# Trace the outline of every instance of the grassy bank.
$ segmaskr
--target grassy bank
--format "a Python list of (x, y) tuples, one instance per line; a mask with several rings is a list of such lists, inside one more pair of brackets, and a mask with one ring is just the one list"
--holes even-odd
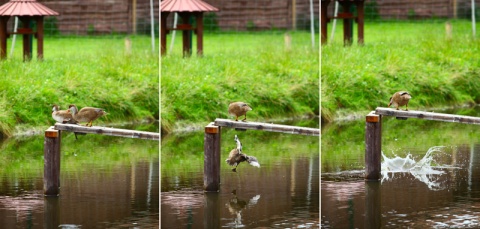
[[(11, 136), (18, 125), (29, 126), (47, 126), (55, 123), (51, 117), (51, 104), (58, 104), (63, 109), (67, 109), (69, 104), (73, 103), (80, 107), (91, 106), (104, 108), (109, 114), (106, 118), (101, 118), (98, 122), (122, 122), (130, 120), (153, 119), (159, 119), (159, 80), (158, 73), (159, 69), (158, 52), (152, 53), (150, 49), (149, 37), (132, 37), (132, 54), (126, 55), (124, 45), (124, 37), (101, 37), (45, 38), (44, 49), (44, 60), (40, 62), (35, 58), (29, 62), (23, 62), (21, 55), (21, 42), (17, 42), (15, 53), (6, 60), (0, 62), (0, 131), (3, 136)], [(10, 53), (10, 43), (6, 52)]]
[(331, 121), (341, 113), (349, 113), (355, 111), (367, 112), (378, 106), (387, 106), (390, 96), (395, 92), (401, 90), (408, 90), (413, 96), (408, 106), (412, 109), (421, 109), (427, 107), (441, 107), (454, 106), (467, 103), (469, 104), (480, 103), (480, 79), (480, 63), (477, 58), (480, 50), (480, 41), (472, 38), (470, 21), (452, 21), (453, 29), (452, 38), (448, 39), (445, 34), (445, 21), (399, 22), (386, 22), (366, 23), (365, 30), (365, 46), (359, 46), (343, 47), (341, 27), (337, 27), (336, 38), (332, 43), (321, 47), (321, 113), (322, 121)]
[[(291, 34), (292, 40), (291, 50), (286, 50), (284, 43), (284, 32), (265, 32), (261, 33), (234, 33), (206, 34), (204, 38), (204, 55), (201, 59), (194, 55), (190, 58), (181, 58), (180, 37), (176, 37), (176, 44), (172, 53), (162, 58), (161, 71), (161, 97), (162, 131), (167, 132), (173, 131), (180, 122), (207, 123), (217, 118), (228, 118), (227, 107), (230, 102), (241, 101), (249, 103), (254, 109), (248, 113), (248, 120), (264, 120), (268, 118), (319, 114), (319, 58), (318, 47), (312, 49), (310, 43), (310, 34), (303, 32), (296, 32)], [(194, 52), (196, 46), (194, 42)]]

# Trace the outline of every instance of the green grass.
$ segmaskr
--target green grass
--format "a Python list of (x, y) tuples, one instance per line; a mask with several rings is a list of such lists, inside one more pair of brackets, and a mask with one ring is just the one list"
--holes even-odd
[(409, 104), (410, 109), (419, 109), (431, 107), (446, 107), (480, 103), (480, 82), (478, 78), (480, 74), (480, 63), (477, 58), (480, 48), (480, 40), (472, 38), (471, 25), (467, 20), (452, 21), (453, 29), (452, 39), (447, 39), (445, 33), (445, 21), (399, 22), (368, 22), (365, 26), (365, 46), (359, 46), (355, 44), (349, 47), (344, 47), (341, 40), (343, 35), (341, 25), (336, 29), (336, 36), (334, 40), (321, 48), (321, 113), (322, 121), (331, 121), (341, 113), (362, 112), (366, 113), (378, 106), (386, 107), (392, 94), (397, 91), (406, 90), (412, 94), (412, 98)]
[[(109, 114), (106, 118), (102, 118), (97, 122), (123, 122), (127, 121), (159, 118), (159, 60), (158, 51), (151, 52), (150, 37), (134, 36), (132, 40), (132, 53), (128, 56), (124, 50), (124, 37), (63, 37), (45, 38), (44, 47), (44, 61), (37, 61), (35, 57), (30, 62), (23, 62), (22, 57), (21, 42), (17, 42), (14, 54), (4, 61), (0, 61), (0, 131), (3, 136), (12, 136), (17, 126), (35, 127), (52, 125), (54, 121), (51, 117), (51, 104), (58, 104), (63, 109), (67, 109), (69, 104), (75, 104), (80, 108), (86, 106), (103, 107)], [(10, 42), (6, 53), (10, 53)], [(36, 48), (32, 53), (36, 57)]]
[[(168, 132), (173, 131), (178, 123), (185, 122), (207, 124), (217, 118), (228, 118), (227, 107), (230, 102), (241, 101), (248, 102), (254, 109), (248, 113), (248, 119), (255, 120), (292, 116), (319, 115), (319, 59), (318, 47), (311, 49), (309, 33), (301, 32), (291, 33), (292, 39), (292, 50), (286, 50), (284, 46), (284, 33), (278, 32), (260, 32), (258, 33), (232, 33), (204, 34), (204, 57), (198, 58), (195, 54), (188, 58), (182, 58), (180, 45), (182, 36), (177, 37), (173, 52), (162, 58), (161, 71), (161, 117), (162, 131)], [(166, 46), (170, 47), (170, 35)], [(192, 51), (196, 52), (196, 43)]]

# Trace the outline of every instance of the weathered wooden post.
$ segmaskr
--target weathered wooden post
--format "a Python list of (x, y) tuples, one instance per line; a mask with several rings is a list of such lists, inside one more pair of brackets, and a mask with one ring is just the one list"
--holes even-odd
[(44, 180), (43, 178), (44, 186), (44, 196), (59, 196), (60, 178), (60, 155), (61, 135), (61, 131), (53, 129), (53, 127), (51, 127), (45, 131), (44, 144)]
[(366, 116), (365, 149), (365, 180), (379, 180), (381, 171), (381, 115), (377, 115), (373, 110), (371, 113)]
[(205, 126), (204, 145), (204, 190), (207, 192), (219, 192), (220, 174), (220, 157), (221, 145), (220, 147), (221, 139), (221, 126), (215, 126), (213, 122)]

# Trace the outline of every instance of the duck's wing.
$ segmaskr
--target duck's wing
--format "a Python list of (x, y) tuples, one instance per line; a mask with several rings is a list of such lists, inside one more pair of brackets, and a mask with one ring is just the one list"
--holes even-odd
[(252, 156), (246, 156), (246, 159), (249, 164), (256, 167), (260, 168), (260, 165), (256, 157)]

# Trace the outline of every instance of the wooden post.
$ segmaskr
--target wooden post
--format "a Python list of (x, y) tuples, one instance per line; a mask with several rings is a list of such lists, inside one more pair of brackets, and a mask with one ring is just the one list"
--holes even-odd
[(204, 188), (205, 192), (219, 192), (220, 174), (220, 157), (221, 145), (220, 147), (221, 139), (221, 127), (213, 125), (215, 123), (211, 123), (205, 127), (204, 144)]
[(196, 30), (197, 40), (197, 56), (202, 56), (203, 54), (203, 12), (200, 12), (196, 14), (196, 22), (197, 26)]
[(167, 32), (168, 32), (167, 27), (167, 22), (168, 12), (162, 12), (161, 15), (161, 24), (160, 28), (161, 32), (161, 55), (165, 55), (166, 54)]
[(365, 148), (365, 180), (380, 180), (381, 164), (381, 116), (376, 114), (373, 110), (371, 113), (366, 116), (366, 122), (365, 143), (366, 147)]
[[(190, 30), (184, 29), (186, 30), (182, 30), (183, 49), (183, 57), (190, 57), (191, 53), (190, 44), (190, 38), (191, 40), (190, 34), (191, 34)], [(190, 16), (189, 12), (182, 12), (178, 15), (182, 18), (182, 23), (190, 25)]]
[(37, 60), (42, 60), (43, 58), (43, 47), (44, 29), (43, 16), (38, 16), (36, 17), (37, 25), (37, 30), (36, 34), (37, 42)]
[(8, 36), (7, 31), (7, 25), (8, 17), (6, 16), (1, 16), (0, 19), (0, 59), (5, 59), (7, 54), (7, 40)]
[(51, 127), (45, 131), (44, 144), (44, 196), (59, 196), (60, 178), (60, 155), (61, 135), (61, 131), (53, 129), (53, 127)]
[(330, 0), (322, 0), (321, 7), (321, 44), (326, 44), (327, 42), (327, 27), (328, 22), (327, 11)]
[(364, 1), (358, 1), (356, 2), (357, 10), (357, 16), (358, 42), (360, 45), (364, 44)]
[[(344, 45), (346, 46), (351, 45), (352, 41), (352, 19), (347, 17), (348, 18), (343, 18), (343, 23), (344, 41)], [(343, 8), (343, 13), (346, 15), (350, 15), (350, 9), (351, 3), (348, 1), (342, 1), (340, 2)]]

